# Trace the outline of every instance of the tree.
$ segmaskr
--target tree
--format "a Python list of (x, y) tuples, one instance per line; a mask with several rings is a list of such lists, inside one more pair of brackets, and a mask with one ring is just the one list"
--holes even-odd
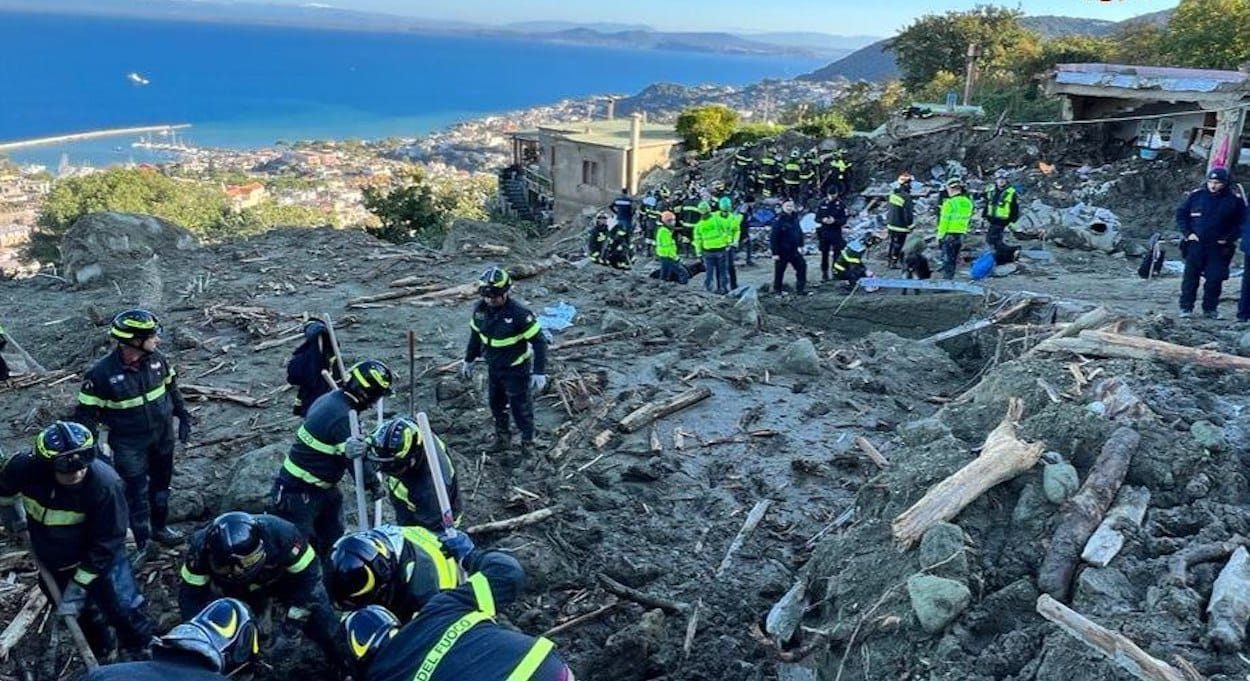
[(738, 124), (739, 116), (737, 112), (726, 106), (717, 104), (693, 107), (682, 112), (678, 117), (676, 123), (676, 130), (683, 138), (687, 149), (702, 153), (718, 148), (724, 144), (733, 133)]
[(1242, 63), (1250, 59), (1250, 0), (1182, 0), (1169, 21), (1167, 31), (1161, 35), (1161, 53), (1169, 63), (1180, 66), (1221, 69), (1235, 69)]
[(880, 85), (859, 81), (850, 85), (834, 105), (834, 110), (844, 117), (854, 130), (871, 131), (883, 124), (894, 112), (903, 107), (907, 94), (901, 82), (896, 79)]
[(1111, 59), (1115, 45), (1111, 39), (1080, 35), (1070, 35), (1047, 40), (1041, 43), (1039, 51), (1032, 55), (1016, 55), (1010, 69), (1018, 82), (1025, 82), (1051, 69), (1058, 63), (1078, 63), (1105, 62)]
[(1005, 68), (1016, 55), (1034, 53), (1038, 50), (1039, 37), (1019, 24), (1021, 12), (987, 5), (980, 5), (969, 11), (951, 11), (941, 15), (926, 15), (914, 21), (891, 41), (889, 49), (895, 53), (904, 84), (911, 90), (929, 84), (941, 71), (959, 74), (965, 73), (968, 46), (976, 43), (982, 52), (977, 64), (979, 72), (992, 74)]
[(785, 126), (769, 123), (752, 123), (739, 126), (725, 143), (725, 146), (734, 147), (739, 147), (748, 142), (754, 143), (764, 139), (778, 135), (785, 130)]
[(424, 172), (418, 167), (413, 167), (407, 177), (401, 179), (401, 184), (392, 188), (366, 187), (363, 191), (363, 206), (380, 220), (382, 226), (366, 230), (378, 238), (398, 243), (415, 240), (428, 240), (434, 236), (444, 234), (446, 227), (446, 218), (435, 202), (432, 189), (426, 181)]
[(806, 135), (821, 138), (830, 138), (835, 137), (842, 138), (850, 136), (854, 129), (845, 116), (836, 111), (826, 111), (795, 126), (795, 130)]
[(1163, 30), (1160, 26), (1146, 21), (1135, 21), (1127, 24), (1109, 39), (1113, 45), (1107, 61), (1124, 64), (1149, 64), (1160, 63), (1163, 59), (1161, 54)]

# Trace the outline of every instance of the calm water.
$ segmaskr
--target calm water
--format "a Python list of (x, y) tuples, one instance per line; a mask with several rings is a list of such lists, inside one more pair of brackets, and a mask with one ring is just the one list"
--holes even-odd
[[(555, 102), (563, 98), (605, 93), (633, 93), (654, 82), (744, 84), (765, 78), (794, 76), (822, 65), (815, 59), (749, 57), (610, 49), (483, 38), (371, 33), (0, 13), (0, 140), (15, 140), (95, 129), (167, 123), (192, 123), (186, 139), (199, 145), (235, 147), (265, 146), (279, 139), (411, 137), (468, 117)], [(53, 164), (64, 150), (73, 160), (100, 164), (127, 160), (133, 138), (116, 139), (14, 152), (15, 160)], [(133, 71), (151, 82), (140, 87), (126, 78)]]

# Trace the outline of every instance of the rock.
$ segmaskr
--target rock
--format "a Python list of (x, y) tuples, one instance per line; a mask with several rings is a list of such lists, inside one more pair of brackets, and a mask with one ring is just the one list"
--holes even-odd
[(136, 266), (157, 257), (177, 251), (193, 249), (197, 244), (190, 232), (170, 222), (148, 215), (124, 213), (105, 212), (89, 214), (76, 221), (65, 234), (60, 246), (64, 275), (79, 285), (85, 287), (106, 286), (111, 279), (127, 284), (136, 277)]
[(1204, 448), (1211, 451), (1223, 451), (1227, 445), (1226, 437), (1223, 429), (1205, 420), (1201, 420), (1192, 424), (1190, 428), (1190, 432), (1198, 443)]
[(634, 324), (613, 310), (608, 310), (603, 316), (600, 326), (601, 330), (605, 333), (611, 333), (627, 331), (634, 328)]
[(1227, 653), (1240, 651), (1244, 643), (1247, 620), (1250, 619), (1250, 558), (1245, 547), (1239, 547), (1221, 571), (1212, 588), (1212, 595), (1207, 608), (1210, 638), (1217, 649)]
[(790, 640), (800, 624), (807, 605), (806, 594), (807, 583), (805, 579), (799, 578), (792, 586), (770, 609), (765, 618), (765, 631), (776, 639), (784, 643)]
[(1044, 465), (1042, 483), (1043, 493), (1048, 501), (1057, 505), (1062, 503), (1078, 490), (1080, 484), (1078, 473), (1072, 465), (1066, 462)]
[(1137, 593), (1125, 575), (1116, 568), (1106, 567), (1102, 568), (1088, 567), (1081, 571), (1077, 579), (1073, 602), (1076, 609), (1083, 612), (1128, 612), (1133, 610), (1138, 599)]
[(932, 527), (923, 535), (919, 549), (919, 563), (926, 573), (959, 581), (966, 582), (969, 568), (964, 541), (964, 534), (961, 528), (954, 524), (942, 522)]
[(1013, 523), (1017, 525), (1031, 526), (1045, 518), (1052, 511), (1038, 481), (1034, 480), (1028, 483), (1021, 491), (1012, 515)]
[(778, 681), (818, 681), (818, 676), (815, 670), (795, 664), (789, 663), (781, 663), (777, 665), (777, 677)]
[(201, 492), (194, 490), (175, 489), (171, 490), (169, 506), (169, 522), (176, 523), (190, 521), (197, 521), (203, 519), (206, 510), (204, 497)]
[(290, 445), (285, 442), (279, 442), (245, 453), (236, 460), (228, 475), (228, 483), (219, 500), (216, 512), (220, 513), (237, 510), (258, 513), (264, 512), (268, 506), (271, 488), (276, 471), (280, 468)]
[(819, 375), (820, 369), (820, 361), (814, 345), (809, 338), (800, 338), (787, 347), (782, 357), (779, 369), (791, 373), (805, 375)]
[(759, 328), (761, 324), (762, 312), (758, 292), (755, 287), (748, 286), (743, 288), (741, 293), (731, 309), (731, 315), (736, 322), (750, 328)]
[(711, 313), (705, 313), (694, 319), (686, 338), (706, 342), (715, 342), (721, 339), (721, 332), (725, 326), (725, 321), (718, 315)]
[(1006, 263), (995, 267), (992, 272), (992, 277), (1004, 277), (1016, 273), (1019, 268), (1016, 263)]
[(952, 435), (950, 429), (943, 421), (930, 417), (907, 422), (898, 428), (898, 434), (906, 445), (914, 447), (923, 445)]
[(638, 679), (653, 678), (646, 674), (646, 669), (656, 665), (660, 662), (657, 658), (665, 653), (667, 638), (664, 612), (658, 609), (653, 609), (643, 614), (641, 621), (637, 624), (628, 626), (609, 636), (603, 646), (602, 653), (604, 660), (630, 660), (630, 666), (638, 671), (637, 676), (625, 676), (620, 678)]
[(907, 587), (911, 605), (923, 629), (930, 634), (940, 633), (946, 626), (961, 614), (971, 601), (971, 593), (967, 586), (954, 580), (929, 575), (917, 574), (908, 578)]
[(1185, 487), (1185, 493), (1188, 499), (1192, 501), (1204, 498), (1210, 494), (1212, 482), (1209, 476), (1205, 473), (1198, 473), (1188, 481)]

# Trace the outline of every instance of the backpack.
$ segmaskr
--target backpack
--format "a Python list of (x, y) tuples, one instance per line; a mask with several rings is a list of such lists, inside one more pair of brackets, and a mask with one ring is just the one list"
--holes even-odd
[(996, 264), (995, 252), (991, 251), (987, 251), (978, 256), (973, 263), (970, 270), (972, 280), (981, 280), (986, 278), (992, 274)]

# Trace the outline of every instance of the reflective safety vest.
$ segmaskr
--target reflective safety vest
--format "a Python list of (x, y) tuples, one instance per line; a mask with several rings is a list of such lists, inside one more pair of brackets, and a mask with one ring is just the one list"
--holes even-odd
[(947, 198), (942, 204), (936, 233), (939, 238), (949, 234), (962, 234), (967, 233), (974, 211), (973, 201), (965, 193)]
[(662, 224), (657, 228), (655, 251), (656, 256), (662, 258), (676, 259), (678, 254), (676, 243), (673, 236), (671, 228), (666, 225)]
[(909, 224), (900, 224), (904, 222), (903, 215), (906, 211), (907, 198), (896, 191), (889, 194), (888, 201), (887, 230), (893, 232), (910, 232), (913, 227)]
[(851, 164), (843, 159), (835, 158), (831, 164), (832, 169), (835, 175), (840, 178), (844, 178)]
[(991, 217), (1005, 220), (1011, 217), (1012, 200), (1013, 202), (1016, 192), (1014, 187), (1008, 186), (1002, 192), (997, 195), (997, 202), (991, 204), (990, 209), (990, 213)]
[(799, 163), (795, 161), (791, 161), (784, 165), (784, 182), (787, 184), (798, 184), (801, 170)]
[(854, 242), (844, 248), (835, 262), (833, 267), (836, 272), (843, 272), (851, 265), (857, 265), (862, 263), (863, 257), (865, 250), (862, 246), (856, 247), (859, 242)]
[(740, 169), (747, 167), (752, 161), (751, 156), (740, 151), (735, 153), (734, 160), (734, 166)]

